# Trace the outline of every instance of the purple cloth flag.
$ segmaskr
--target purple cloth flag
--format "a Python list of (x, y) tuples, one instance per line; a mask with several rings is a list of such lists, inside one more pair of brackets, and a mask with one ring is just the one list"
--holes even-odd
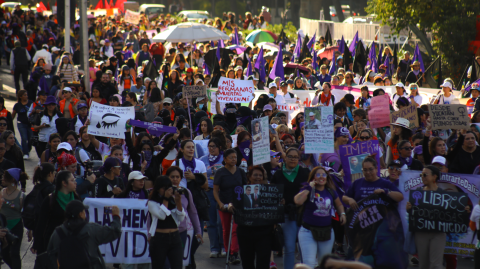
[(197, 44), (195, 43), (193, 47), (192, 53), (196, 51), (195, 50), (197, 49)]
[(356, 46), (358, 42), (358, 31), (357, 31), (352, 41), (352, 42), (349, 47), (349, 51), (350, 51), (352, 55), (355, 55), (355, 52)]
[(316, 33), (314, 33), (314, 35), (309, 41), (307, 44), (308, 49), (309, 47), (309, 49), (311, 53), (313, 49), (314, 50), (315, 41), (316, 35)]
[(422, 72), (424, 73), (425, 71), (424, 63), (422, 58), (418, 44), (417, 43), (414, 54), (412, 61), (413, 59), (413, 63), (415, 61), (419, 61), (420, 63), (420, 67)]
[[(273, 81), (275, 78), (276, 77), (280, 77), (282, 82), (284, 80), (284, 76), (283, 57), (283, 53), (281, 49), (279, 49), (278, 53), (274, 62), (273, 66), (269, 75), (269, 79), (270, 77)], [(282, 46), (282, 42), (280, 42), (280, 47)], [(316, 61), (316, 58), (314, 58), (314, 61)]]
[(245, 76), (248, 77), (252, 75), (253, 75), (252, 65), (251, 63), (251, 59), (248, 59), (247, 70)]
[(159, 137), (164, 133), (175, 133), (177, 132), (177, 128), (153, 123), (130, 119), (130, 125), (146, 129), (148, 133), (154, 136)]
[(265, 64), (263, 46), (262, 46), (259, 52), (258, 57), (255, 63), (255, 68), (259, 70), (259, 80), (263, 82), (266, 82), (266, 77)]
[(317, 59), (318, 55), (317, 57), (317, 53), (313, 48), (312, 66), (313, 70), (317, 72), (315, 73), (318, 73), (318, 66)]
[(236, 26), (235, 28), (235, 32), (232, 38), (232, 39), (231, 43), (235, 45), (240, 45), (238, 35), (238, 30)]
[(375, 48), (376, 49), (375, 43), (373, 40), (372, 43), (370, 47), (369, 55), (368, 56), (370, 63), (370, 69), (371, 69), (376, 73), (378, 73), (378, 68), (376, 54)]
[(212, 49), (213, 48), (215, 47), (214, 42), (215, 41), (211, 41), (210, 43)]
[(343, 54), (344, 52), (345, 41), (343, 36), (342, 34), (342, 38), (339, 45), (339, 52)]
[(377, 59), (377, 67), (378, 65), (377, 69), (377, 71), (382, 63), (382, 59), (383, 45), (381, 47), (379, 44), (379, 51)]
[(302, 39), (299, 33), (297, 36), (297, 42), (294, 50), (293, 55), (296, 59), (299, 59), (300, 57), (302, 46)]
[(202, 67), (204, 71), (204, 74), (207, 75), (211, 75), (211, 73), (209, 69), (208, 70), (208, 66), (204, 60)]
[(390, 57), (388, 56), (385, 57), (384, 65), (385, 65), (387, 69), (386, 70), (386, 74), (387, 76), (391, 76), (390, 71), (391, 73), (390, 62)]
[(225, 48), (225, 45), (223, 40), (221, 38), (218, 42), (218, 47), (223, 48)]
[(331, 52), (333, 53), (331, 64), (329, 72), (329, 75), (334, 75), (336, 71), (336, 64), (335, 55), (335, 51)]
[(220, 48), (218, 45), (216, 52), (217, 62), (220, 61), (221, 57)]
[(295, 55), (292, 55), (291, 60), (289, 60), (293, 63), (295, 59)]

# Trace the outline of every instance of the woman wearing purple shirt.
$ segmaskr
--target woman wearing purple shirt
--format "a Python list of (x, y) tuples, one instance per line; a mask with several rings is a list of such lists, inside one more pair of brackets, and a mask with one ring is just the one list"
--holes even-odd
[[(343, 226), (346, 221), (346, 217), (343, 206), (335, 190), (335, 186), (333, 182), (325, 168), (318, 166), (311, 171), (308, 178), (308, 185), (305, 186), (300, 193), (295, 196), (294, 201), (297, 206), (304, 206), (304, 210), (302, 218), (302, 225), (298, 234), (298, 239), (302, 255), (302, 261), (313, 269), (323, 256), (331, 252), (335, 239), (334, 232), (332, 228), (332, 214), (334, 206), (340, 217), (340, 222)], [(322, 235), (318, 236), (316, 232), (322, 231)]]

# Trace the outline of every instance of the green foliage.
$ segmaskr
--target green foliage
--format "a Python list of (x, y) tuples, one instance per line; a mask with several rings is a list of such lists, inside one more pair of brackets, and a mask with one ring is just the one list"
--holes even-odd
[(402, 1), (394, 0), (369, 0), (368, 5), (365, 9), (368, 14), (375, 13), (378, 20), (384, 25), (392, 26), (397, 33), (411, 25), (417, 25), (417, 27), (425, 32), (431, 32), (433, 38), (432, 45), (437, 54), (442, 56), (442, 64), (444, 72), (452, 72), (445, 75), (455, 77), (459, 77), (458, 73), (461, 73), (465, 66), (471, 58), (472, 52), (468, 52), (468, 42), (475, 39), (476, 31), (475, 25), (476, 21), (476, 15), (480, 13), (480, 1), (476, 0), (423, 1), (413, 0), (406, 0)]
[[(221, 17), (221, 16), (223, 13), (224, 12), (232, 11), (232, 5), (230, 0), (221, 0), (223, 1), (218, 1), (215, 5), (215, 12), (217, 16)], [(246, 3), (237, 0), (236, 3), (237, 12), (236, 10), (236, 16), (238, 16), (238, 14), (242, 14), (242, 16), (244, 16), (246, 8)]]
[(193, 0), (191, 1), (192, 9), (195, 10), (203, 10), (211, 12), (211, 1), (205, 0)]

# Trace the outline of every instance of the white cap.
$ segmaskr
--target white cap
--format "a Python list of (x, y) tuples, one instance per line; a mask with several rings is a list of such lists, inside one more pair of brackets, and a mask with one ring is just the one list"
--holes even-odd
[(277, 84), (275, 82), (271, 82), (269, 85), (269, 88), (277, 87)]
[(200, 97), (196, 99), (196, 101), (197, 103), (204, 100), (206, 98), (204, 97)]
[(400, 82), (398, 82), (395, 86), (395, 87), (399, 87), (404, 88), (404, 84)]
[(443, 88), (444, 87), (452, 89), (452, 84), (450, 82), (446, 81), (443, 81), (445, 82), (441, 85), (439, 86)]
[(443, 166), (447, 165), (446, 164), (446, 158), (441, 156), (435, 156), (432, 161), (432, 164), (441, 164)]
[(105, 45), (105, 40), (101, 40), (100, 43), (100, 45)]
[(313, 112), (309, 112), (309, 116), (315, 116), (315, 113)]
[(129, 180), (133, 179), (137, 180), (140, 180), (145, 178), (145, 176), (139, 171), (133, 171), (129, 174), (128, 179)]
[(60, 49), (56, 47), (54, 47), (53, 46), (52, 51), (60, 51)]
[(64, 87), (63, 90), (64, 91), (72, 92), (72, 89), (69, 87)]
[(65, 142), (60, 143), (57, 147), (57, 151), (61, 149), (64, 149), (68, 151), (72, 151), (72, 147), (69, 143)]

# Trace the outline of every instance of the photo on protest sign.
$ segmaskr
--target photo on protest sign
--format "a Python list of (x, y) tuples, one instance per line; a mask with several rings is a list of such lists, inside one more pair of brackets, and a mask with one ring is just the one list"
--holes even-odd
[(257, 165), (265, 163), (270, 161), (269, 133), (268, 116), (266, 116), (258, 119), (252, 120), (251, 124), (252, 136), (253, 165)]
[(412, 209), (409, 213), (409, 231), (414, 232), (418, 231), (423, 232), (460, 233), (466, 233), (469, 228), (469, 220), (470, 214), (464, 209), (468, 204), (468, 198), (467, 194), (458, 192), (432, 191), (415, 190), (410, 192), (409, 201), (412, 205)]
[(93, 101), (89, 112), (89, 116), (90, 124), (87, 133), (92, 135), (106, 137), (111, 137), (125, 139), (126, 124), (127, 120), (135, 118), (135, 111), (133, 106), (129, 107), (115, 107), (101, 104)]
[[(466, 204), (472, 208), (479, 203), (480, 191), (480, 182), (478, 179), (478, 175), (466, 174), (442, 173), (440, 178), (437, 182), (438, 187), (449, 193), (456, 193), (460, 195), (466, 194), (468, 197)], [(470, 228), (465, 232), (462, 231), (461, 225), (448, 225), (448, 229), (452, 228), (459, 229), (458, 231), (447, 233), (446, 244), (444, 254), (450, 254), (462, 256), (474, 256), (475, 250), (475, 245), (473, 240), (476, 240), (476, 236)], [(399, 181), (399, 189), (405, 198), (397, 204), (407, 239), (409, 237), (409, 214), (406, 210), (406, 204), (409, 200), (410, 192), (415, 192), (424, 185), (418, 171), (414, 171), (404, 170), (400, 176)], [(407, 241), (404, 248), (408, 249)], [(464, 202), (462, 202), (462, 207), (465, 207)]]
[(207, 86), (205, 85), (194, 85), (190, 86), (187, 86), (183, 87), (183, 97), (187, 98), (191, 98), (206, 97), (207, 95)]
[(220, 77), (218, 84), (217, 94), (216, 92), (217, 101), (221, 102), (230, 103), (249, 103), (254, 97), (254, 93), (255, 89), (252, 80), (245, 80), (231, 79), (224, 77)]
[(282, 184), (277, 185), (273, 184), (257, 184), (251, 185), (237, 186), (234, 190), (234, 198), (232, 202), (235, 208), (234, 215), (235, 223), (240, 225), (257, 226), (271, 225), (284, 222), (285, 218), (284, 206), (282, 203), (283, 197), (284, 185)]
[(409, 120), (410, 126), (409, 124), (409, 129), (413, 130), (414, 128), (418, 128), (419, 126), (419, 122), (418, 117), (417, 108), (415, 104), (412, 104), (408, 106), (401, 109), (397, 111), (394, 111), (390, 113), (390, 123), (395, 123), (398, 117), (399, 118), (403, 118)]
[(333, 125), (334, 121), (333, 112), (333, 106), (320, 106), (316, 107), (305, 107), (305, 153), (334, 153), (334, 130)]
[(354, 259), (361, 262), (368, 264), (374, 268), (404, 269), (408, 267), (408, 254), (403, 250), (405, 238), (402, 223), (397, 207), (397, 203), (383, 193), (379, 195), (373, 194), (357, 202), (358, 210), (347, 210), (346, 234), (352, 248)]
[(469, 129), (470, 123), (470, 119), (468, 110), (466, 105), (458, 104), (441, 104), (437, 105), (428, 105), (431, 124), (432, 130), (436, 130), (461, 129)]
[(377, 165), (378, 169), (377, 175), (380, 175), (379, 143), (378, 140), (371, 140), (348, 144), (339, 146), (339, 154), (341, 161), (343, 165), (344, 177), (345, 188), (347, 189), (354, 181), (363, 177), (362, 164), (364, 159), (371, 156), (377, 161)]

